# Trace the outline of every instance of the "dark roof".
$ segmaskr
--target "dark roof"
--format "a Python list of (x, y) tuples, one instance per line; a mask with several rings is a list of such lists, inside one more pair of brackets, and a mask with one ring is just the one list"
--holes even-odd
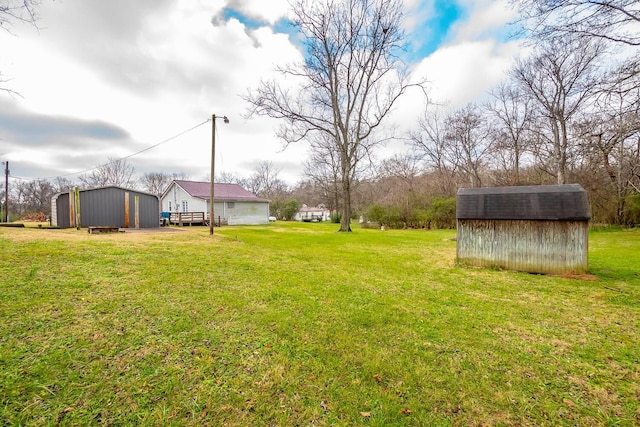
[[(238, 184), (224, 183), (214, 183), (214, 199), (224, 201), (242, 201), (267, 202), (268, 200), (257, 197)], [(210, 182), (206, 182), (179, 180), (175, 180), (174, 182), (186, 191), (190, 196), (206, 200), (210, 200)]]
[(586, 191), (579, 184), (570, 184), (566, 185), (552, 185), (459, 189), (457, 194), (456, 215), (458, 219), (487, 219), (510, 220), (573, 220), (578, 221), (590, 219), (590, 210)]

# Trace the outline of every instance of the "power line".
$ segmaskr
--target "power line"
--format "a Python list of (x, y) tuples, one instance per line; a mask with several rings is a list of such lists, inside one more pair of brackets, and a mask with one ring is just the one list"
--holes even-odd
[[(161, 145), (171, 141), (192, 131), (198, 128), (211, 121), (209, 117), (208, 119), (167, 139), (136, 152), (118, 159), (113, 160), (104, 164), (83, 170), (71, 173), (60, 175), (41, 178), (46, 180), (65, 177), (84, 173), (99, 169), (129, 158), (136, 156), (144, 152), (148, 151)], [(26, 179), (18, 177), (12, 176), (12, 178), (28, 181), (31, 181)]]
[[(210, 118), (180, 133), (172, 137), (137, 152), (114, 161), (106, 164), (106, 165), (117, 162), (119, 160), (124, 160), (154, 148), (179, 137), (211, 121)], [(95, 169), (97, 168), (92, 168)]]

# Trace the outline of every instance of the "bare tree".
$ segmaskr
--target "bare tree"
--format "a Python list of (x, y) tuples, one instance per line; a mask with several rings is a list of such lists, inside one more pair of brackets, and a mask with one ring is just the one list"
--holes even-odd
[(486, 104), (485, 108), (494, 122), (494, 134), (495, 148), (494, 152), (495, 158), (501, 165), (506, 174), (506, 183), (510, 185), (517, 185), (521, 183), (520, 172), (523, 158), (529, 149), (530, 141), (529, 135), (532, 122), (533, 107), (531, 97), (527, 96), (519, 88), (504, 82), (491, 92), (491, 100)]
[(75, 185), (74, 182), (64, 177), (56, 177), (55, 179), (54, 177), (52, 184), (54, 188), (56, 193), (65, 192), (69, 191), (74, 188)]
[(42, 2), (39, 0), (0, 0), (0, 26), (7, 31), (9, 31), (14, 22), (22, 22), (35, 25), (37, 19), (36, 8)]
[(391, 178), (396, 178), (403, 182), (406, 187), (407, 191), (412, 192), (414, 189), (415, 182), (420, 173), (419, 156), (409, 153), (405, 153), (403, 154), (397, 154), (383, 161), (380, 168), (381, 174), (382, 177)]
[(570, 140), (570, 123), (595, 92), (597, 79), (595, 73), (596, 62), (603, 51), (602, 45), (583, 39), (572, 40), (554, 40), (546, 42), (527, 60), (519, 60), (512, 71), (511, 76), (524, 92), (534, 100), (539, 115), (546, 123), (546, 129), (538, 135), (544, 143), (542, 148), (549, 147), (548, 153), (552, 159), (553, 170), (549, 172), (556, 176), (558, 184), (565, 184), (567, 180), (568, 158), (573, 147)]
[(323, 206), (333, 211), (331, 204), (331, 198), (327, 191), (326, 183), (320, 183), (311, 179), (307, 179), (298, 182), (291, 190), (290, 194), (290, 198), (299, 201), (299, 203), (314, 207)]
[(109, 158), (107, 163), (98, 166), (88, 174), (84, 174), (79, 177), (81, 184), (90, 188), (110, 185), (128, 188), (135, 188), (137, 183), (134, 174), (134, 167), (128, 163), (127, 159), (115, 159)]
[(143, 190), (149, 193), (154, 195), (161, 196), (174, 178), (172, 175), (164, 172), (148, 172), (143, 175), (141, 179), (141, 183)]
[(437, 108), (433, 110), (425, 110), (424, 116), (418, 121), (419, 129), (411, 133), (409, 138), (414, 150), (422, 159), (427, 169), (436, 180), (439, 195), (444, 196), (448, 196), (455, 191), (456, 186), (455, 182), (456, 166), (455, 162), (450, 162), (448, 154), (448, 143), (446, 139), (446, 131), (445, 119), (441, 113)]
[(223, 171), (215, 178), (215, 182), (226, 183), (232, 183), (237, 184), (241, 186), (246, 189), (250, 188), (249, 183), (249, 179), (246, 178), (236, 173), (232, 172)]
[(270, 215), (279, 218), (283, 217), (283, 210), (290, 197), (290, 191), (286, 182), (279, 178), (280, 169), (275, 168), (272, 162), (268, 161), (263, 161), (256, 166), (255, 171), (245, 182), (249, 191), (258, 196), (269, 200)]
[(620, 44), (635, 46), (640, 46), (640, 33), (636, 30), (640, 24), (640, 3), (636, 0), (510, 0), (518, 8), (521, 18), (520, 22), (528, 33), (542, 39), (574, 37), (594, 38)]
[(403, 46), (403, 2), (399, 0), (295, 0), (293, 4), (293, 23), (304, 38), (305, 61), (278, 70), (291, 81), (298, 83), (298, 87), (290, 88), (274, 81), (261, 83), (258, 89), (249, 93), (246, 99), (251, 105), (251, 114), (265, 115), (284, 120), (277, 134), (288, 144), (306, 139), (316, 133), (324, 134), (333, 141), (333, 150), (338, 154), (343, 201), (340, 231), (350, 231), (352, 187), (359, 161), (377, 145), (384, 141), (378, 130), (397, 100), (409, 87), (398, 53)]
[(463, 185), (474, 187), (482, 187), (482, 176), (487, 165), (489, 156), (493, 147), (493, 142), (491, 138), (491, 129), (481, 110), (474, 104), (469, 104), (459, 110), (443, 115), (440, 108), (425, 111), (425, 115), (419, 122), (419, 130), (410, 135), (410, 140), (415, 152), (422, 157), (430, 177), (438, 182), (436, 193), (441, 196), (448, 197), (452, 196), (456, 189), (458, 176), (464, 181)]
[(640, 46), (640, 33), (637, 28), (640, 24), (640, 3), (636, 0), (510, 0), (519, 12), (518, 23), (527, 35), (531, 36), (533, 40), (545, 42), (552, 40), (560, 41), (578, 39), (599, 43), (607, 47), (610, 54), (603, 65), (602, 81), (606, 90), (617, 92), (631, 91), (640, 88), (640, 58), (636, 49)]
[(261, 161), (256, 167), (254, 172), (247, 180), (247, 189), (255, 195), (269, 199), (275, 198), (279, 195), (288, 191), (288, 186), (283, 180), (279, 178), (280, 169), (275, 168), (272, 162), (268, 161)]
[[(23, 22), (35, 26), (38, 18), (36, 12), (36, 7), (40, 4), (40, 0), (0, 0), (0, 27), (11, 34), (11, 28), (15, 22)], [(20, 95), (16, 92), (3, 86), (0, 86), (0, 92), (4, 92), (13, 95)], [(4, 77), (0, 71), (0, 85), (6, 83), (10, 80)]]
[(479, 108), (474, 104), (469, 104), (463, 108), (456, 111), (447, 117), (445, 121), (446, 125), (445, 138), (447, 142), (447, 151), (449, 159), (464, 176), (465, 181), (472, 187), (482, 187), (482, 173), (488, 156), (493, 145), (490, 137), (491, 131), (485, 119), (481, 114)]
[(15, 205), (18, 209), (19, 213), (23, 215), (29, 213), (43, 213), (50, 216), (51, 210), (51, 197), (56, 193), (54, 186), (50, 181), (43, 179), (29, 181), (17, 181), (15, 193), (17, 197)]
[(608, 222), (623, 223), (625, 218), (626, 201), (630, 195), (640, 193), (635, 183), (640, 166), (640, 159), (637, 154), (640, 137), (640, 92), (635, 90), (635, 97), (630, 97), (631, 93), (616, 93), (606, 92), (596, 102), (594, 111), (589, 114), (576, 126), (581, 142), (581, 151), (585, 174), (581, 180), (585, 182), (593, 182), (594, 178), (600, 179), (597, 184), (592, 186), (592, 193), (597, 192), (598, 198), (591, 197), (595, 205), (594, 213), (602, 220)]
[(393, 206), (401, 211), (406, 226), (416, 215), (416, 211), (423, 207), (426, 203), (426, 196), (418, 183), (421, 172), (420, 161), (420, 157), (412, 153), (405, 153), (396, 155), (383, 161), (379, 169), (380, 171), (378, 184), (387, 190), (382, 197), (376, 201), (382, 205)]
[(341, 182), (342, 182), (341, 171), (340, 155), (334, 144), (335, 140), (327, 134), (318, 134), (310, 140), (310, 154), (309, 158), (305, 163), (305, 175), (310, 178), (315, 185), (322, 188), (326, 198), (326, 202), (330, 210), (337, 211), (340, 209), (340, 201), (342, 198), (341, 189), (342, 191)]

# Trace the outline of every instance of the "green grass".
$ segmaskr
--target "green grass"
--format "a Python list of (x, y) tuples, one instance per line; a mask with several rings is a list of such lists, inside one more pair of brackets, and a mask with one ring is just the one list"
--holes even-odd
[(94, 235), (73, 230), (0, 229), (0, 420), (2, 425), (377, 425), (638, 425), (640, 419), (640, 231), (596, 231), (590, 235), (590, 271), (598, 280), (575, 279), (455, 266), (455, 231), (387, 231), (356, 229), (352, 234), (336, 233), (336, 224), (277, 223), (262, 227), (223, 227), (211, 238), (206, 228), (195, 227), (173, 232)]

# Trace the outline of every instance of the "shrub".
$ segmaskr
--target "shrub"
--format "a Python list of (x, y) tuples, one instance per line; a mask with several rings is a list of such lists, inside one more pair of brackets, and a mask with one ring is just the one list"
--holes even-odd
[(456, 227), (456, 199), (453, 197), (446, 198), (436, 197), (431, 202), (426, 212), (426, 217), (430, 228), (434, 228), (438, 229), (445, 228), (452, 229)]
[(640, 224), (640, 194), (635, 194), (626, 197), (625, 201), (626, 207), (624, 215), (624, 220), (626, 225), (635, 225)]
[(400, 210), (394, 206), (389, 206), (373, 205), (369, 207), (366, 217), (367, 217), (369, 221), (392, 228), (406, 228), (406, 222)]
[(298, 212), (300, 207), (298, 201), (294, 199), (289, 199), (284, 205), (283, 209), (282, 210), (282, 215), (283, 219), (287, 220), (291, 220), (295, 218), (296, 213)]
[(425, 207), (421, 207), (415, 206), (402, 208), (398, 206), (387, 206), (375, 204), (369, 207), (365, 216), (368, 221), (380, 225), (390, 228), (402, 229), (407, 228), (420, 228), (451, 229), (456, 227), (456, 202), (454, 197), (448, 198), (436, 197)]

